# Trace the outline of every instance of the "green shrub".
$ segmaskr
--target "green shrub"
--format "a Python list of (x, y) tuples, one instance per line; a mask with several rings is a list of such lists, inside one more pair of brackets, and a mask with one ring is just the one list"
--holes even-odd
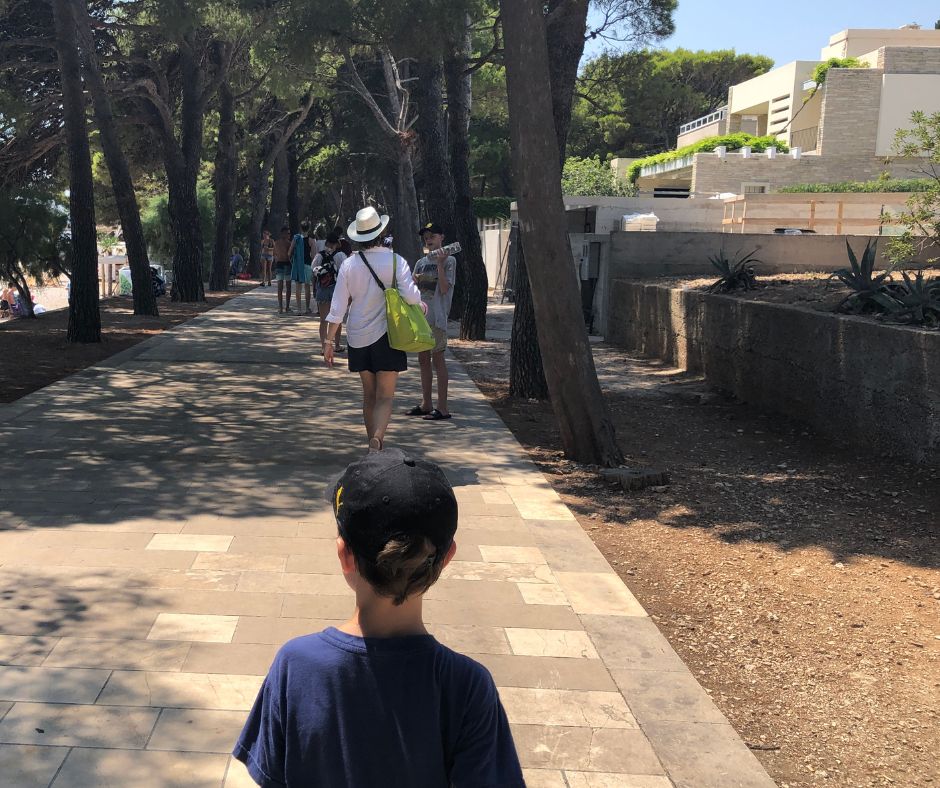
[(625, 183), (619, 179), (608, 164), (601, 161), (599, 157), (589, 158), (570, 157), (565, 162), (562, 174), (562, 186), (563, 194), (570, 196), (631, 196), (635, 191), (633, 185)]
[(847, 69), (854, 68), (867, 68), (867, 66), (854, 57), (841, 58), (833, 57), (824, 62), (817, 65), (812, 74), (811, 78), (816, 84), (813, 93), (824, 84), (829, 70), (833, 68)]
[(513, 198), (507, 197), (477, 197), (473, 199), (473, 209), (476, 216), (481, 219), (510, 218), (511, 212), (511, 205)]
[(763, 136), (759, 137), (741, 132), (732, 134), (723, 135), (706, 138), (690, 145), (674, 150), (637, 160), (630, 165), (627, 176), (629, 182), (635, 184), (643, 167), (675, 160), (696, 153), (713, 151), (720, 146), (725, 146), (729, 151), (738, 150), (749, 145), (755, 153), (765, 152), (769, 147), (776, 147), (780, 153), (789, 153), (789, 146), (773, 136)]
[[(145, 240), (151, 260), (162, 263), (166, 266), (171, 266), (174, 258), (176, 242), (169, 216), (168, 195), (164, 193), (151, 197), (144, 206), (141, 212), (141, 218)], [(214, 193), (211, 187), (200, 183), (197, 189), (197, 201), (203, 238), (203, 274), (207, 276), (210, 268), (213, 242), (215, 233), (214, 216), (215, 212)]]
[(933, 181), (926, 179), (876, 179), (869, 181), (851, 181), (832, 183), (818, 183), (798, 184), (781, 187), (777, 191), (785, 193), (918, 193), (927, 191), (933, 186)]

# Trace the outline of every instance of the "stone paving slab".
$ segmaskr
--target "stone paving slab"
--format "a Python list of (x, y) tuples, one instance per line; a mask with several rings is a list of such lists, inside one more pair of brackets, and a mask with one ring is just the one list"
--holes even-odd
[[(342, 621), (351, 610), (351, 596), (338, 570), (331, 513), (323, 495), (330, 478), (365, 451), (357, 377), (340, 368), (326, 370), (318, 358), (315, 321), (276, 313), (271, 291), (257, 290), (1, 409), (4, 450), (0, 470), (0, 786), (248, 786), (252, 780), (228, 754), (273, 654), (285, 640)], [(499, 685), (529, 786), (536, 788), (648, 788), (774, 785), (456, 361), (450, 361), (453, 420), (434, 424), (397, 415), (418, 400), (417, 370), (402, 376), (388, 442), (440, 462), (455, 487), (461, 513), (457, 555), (425, 602), (429, 629), (443, 642), (485, 663)]]

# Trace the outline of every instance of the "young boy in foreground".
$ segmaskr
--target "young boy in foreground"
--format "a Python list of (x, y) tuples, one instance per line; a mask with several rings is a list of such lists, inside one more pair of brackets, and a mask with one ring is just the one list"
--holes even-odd
[(346, 624), (287, 642), (276, 656), (233, 753), (259, 785), (370, 788), (465, 788), (511, 788), (525, 786), (509, 727), (492, 678), (482, 665), (441, 645), (427, 632), (422, 619), (422, 598), (456, 551), (457, 505), (453, 492), (440, 467), (387, 448), (350, 465), (330, 490), (339, 532), (337, 550), (344, 577), (356, 595), (356, 609)]

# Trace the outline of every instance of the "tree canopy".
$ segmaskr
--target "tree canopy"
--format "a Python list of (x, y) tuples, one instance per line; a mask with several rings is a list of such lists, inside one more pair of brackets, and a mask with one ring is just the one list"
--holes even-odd
[(578, 99), (575, 105), (569, 142), (569, 153), (576, 156), (638, 157), (675, 148), (680, 125), (712, 112), (727, 102), (728, 87), (769, 71), (773, 64), (771, 59), (759, 55), (737, 54), (733, 50), (699, 51), (677, 50), (643, 50), (618, 54), (604, 54), (586, 64), (578, 81)]

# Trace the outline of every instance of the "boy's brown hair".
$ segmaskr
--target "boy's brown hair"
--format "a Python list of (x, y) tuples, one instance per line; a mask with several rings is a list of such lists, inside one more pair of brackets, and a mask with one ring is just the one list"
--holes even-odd
[(396, 449), (372, 453), (350, 465), (332, 487), (331, 496), (340, 534), (355, 557), (358, 571), (379, 595), (390, 597), (397, 606), (411, 596), (424, 593), (438, 580), (457, 527), (457, 503), (451, 486), (440, 468), (433, 463), (413, 458)]

